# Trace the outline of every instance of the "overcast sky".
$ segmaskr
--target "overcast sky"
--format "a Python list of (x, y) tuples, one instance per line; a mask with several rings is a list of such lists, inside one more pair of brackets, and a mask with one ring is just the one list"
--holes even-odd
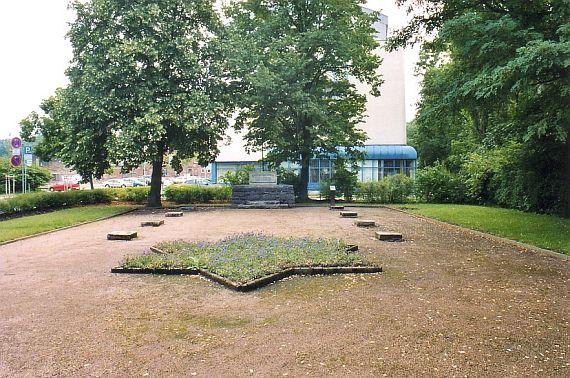
[[(65, 38), (69, 22), (73, 21), (73, 14), (67, 8), (68, 0), (7, 0), (0, 3), (0, 46), (2, 53), (0, 60), (1, 87), (0, 96), (0, 138), (15, 136), (19, 133), (19, 121), (32, 111), (37, 110), (41, 101), (53, 94), (56, 88), (65, 86), (67, 82), (64, 72), (71, 57), (71, 46)], [(413, 118), (418, 89), (418, 81), (413, 76), (413, 64), (418, 54), (414, 51), (408, 51), (406, 57), (406, 75), (407, 84), (406, 88), (407, 116), (408, 120)], [(368, 0), (368, 7), (383, 11), (389, 18), (390, 29), (400, 26), (405, 20), (403, 12), (397, 9), (392, 0)]]

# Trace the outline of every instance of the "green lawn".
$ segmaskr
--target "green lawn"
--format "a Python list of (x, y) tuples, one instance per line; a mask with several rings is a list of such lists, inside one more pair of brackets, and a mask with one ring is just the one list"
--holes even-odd
[(396, 207), (410, 212), (468, 228), (490, 233), (495, 235), (567, 254), (570, 254), (570, 220), (554, 216), (528, 213), (515, 210), (478, 206), (438, 204), (411, 204)]
[(38, 215), (34, 215), (2, 221), (0, 221), (0, 242), (3, 242), (19, 238), (57, 229), (122, 213), (133, 208), (132, 206), (95, 205), (97, 206), (89, 206), (66, 209)]

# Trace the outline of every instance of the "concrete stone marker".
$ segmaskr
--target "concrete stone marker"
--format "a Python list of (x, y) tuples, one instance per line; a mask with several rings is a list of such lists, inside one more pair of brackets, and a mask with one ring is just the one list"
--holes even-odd
[(165, 213), (165, 217), (181, 217), (183, 216), (183, 212), (181, 211), (171, 211), (173, 212), (169, 212)]
[(357, 212), (349, 211), (342, 211), (344, 212), (340, 212), (340, 216), (344, 218), (354, 218), (358, 217), (358, 213)]
[(330, 208), (330, 210), (344, 210), (344, 206), (340, 205), (331, 205)]
[(158, 227), (164, 224), (164, 220), (152, 220), (150, 221), (145, 221), (141, 222), (141, 227)]
[(131, 240), (138, 237), (137, 232), (133, 231), (114, 231), (107, 234), (107, 240)]
[(371, 220), (358, 220), (354, 222), (357, 227), (375, 227), (376, 225), (375, 221)]
[(378, 240), (385, 241), (395, 242), (396, 241), (402, 241), (403, 239), (402, 234), (393, 232), (376, 232), (375, 235)]

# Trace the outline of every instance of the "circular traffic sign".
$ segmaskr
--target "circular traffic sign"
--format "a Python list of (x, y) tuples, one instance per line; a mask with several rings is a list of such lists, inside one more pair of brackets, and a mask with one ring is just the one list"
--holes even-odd
[(19, 155), (13, 155), (11, 158), (11, 162), (12, 166), (17, 167), (21, 165), (22, 161), (21, 156)]
[(11, 139), (11, 144), (12, 148), (16, 149), (21, 148), (22, 144), (22, 142), (21, 138), (17, 137), (15, 137)]

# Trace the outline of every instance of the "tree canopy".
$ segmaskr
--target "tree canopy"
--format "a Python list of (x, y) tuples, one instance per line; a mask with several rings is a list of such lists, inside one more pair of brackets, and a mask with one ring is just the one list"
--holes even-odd
[(422, 57), (419, 69), (425, 74), (414, 134), (423, 164), (431, 165), (437, 161), (444, 162), (451, 169), (467, 175), (467, 181), (476, 182), (475, 197), (508, 206), (538, 211), (569, 211), (570, 152), (568, 135), (570, 120), (570, 71), (570, 2), (566, 0), (495, 0), (491, 1), (459, 0), (400, 0), (400, 4), (407, 6), (413, 20), (390, 40), (393, 48), (418, 41), (418, 36), (427, 36), (422, 45)]
[[(90, 166), (90, 173), (99, 176), (108, 162), (118, 164), (124, 171), (128, 171), (148, 161), (154, 166), (148, 205), (155, 206), (160, 205), (160, 192), (163, 157), (165, 153), (175, 153), (177, 162), (184, 158), (195, 157), (203, 164), (213, 160), (219, 150), (217, 146), (227, 125), (230, 101), (226, 101), (224, 67), (220, 47), (216, 40), (221, 24), (210, 0), (139, 0), (126, 2), (119, 0), (92, 0), (87, 2), (75, 1), (71, 5), (78, 15), (68, 35), (73, 48), (73, 59), (66, 73), (71, 83), (55, 97), (55, 101), (61, 106), (52, 118), (56, 125), (39, 122), (39, 134), (47, 134), (52, 131), (68, 143), (74, 136), (79, 139), (68, 159), (75, 167)], [(54, 139), (48, 137), (50, 148)]]
[(338, 147), (345, 147), (347, 154), (356, 154), (355, 147), (364, 143), (365, 135), (357, 126), (363, 119), (367, 97), (356, 90), (355, 80), (369, 84), (372, 92), (377, 95), (381, 80), (376, 71), (381, 61), (374, 51), (379, 45), (373, 38), (375, 31), (371, 24), (377, 20), (378, 13), (365, 13), (357, 0), (247, 0), (231, 6), (227, 14), (230, 19), (228, 48), (233, 52), (230, 64), (237, 79), (234, 83), (240, 108), (236, 121), (236, 127), (246, 129), (245, 138), (252, 150), (266, 148), (268, 161), (278, 164), (284, 161), (298, 162), (301, 166), (299, 197), (303, 200), (307, 199), (309, 159), (321, 155), (337, 153)]

